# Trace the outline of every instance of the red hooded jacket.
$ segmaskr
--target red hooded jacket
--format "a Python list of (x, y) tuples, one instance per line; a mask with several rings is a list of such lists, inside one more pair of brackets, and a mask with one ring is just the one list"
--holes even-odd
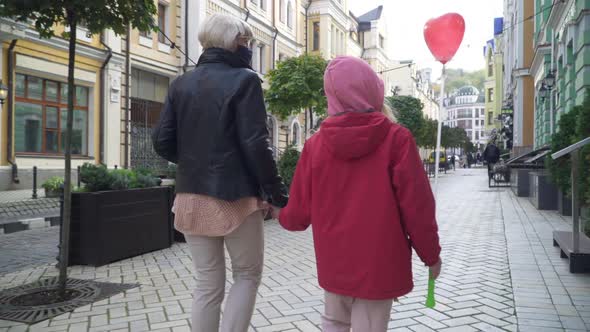
[(429, 181), (422, 165), (414, 139), (408, 130), (394, 123), (380, 112), (346, 112), (328, 118), (322, 125), (320, 131), (306, 142), (291, 185), (289, 203), (280, 213), (280, 224), (288, 230), (301, 231), (312, 225), (317, 264), (319, 283), (322, 288), (336, 294), (375, 300), (396, 298), (409, 293), (413, 287), (411, 256), (413, 247), (426, 265), (431, 266), (439, 261), (440, 248), (435, 217), (435, 204)]

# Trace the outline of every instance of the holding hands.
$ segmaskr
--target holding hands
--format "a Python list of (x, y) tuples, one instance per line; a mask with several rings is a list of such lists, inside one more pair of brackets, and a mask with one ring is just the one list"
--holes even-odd
[(270, 216), (274, 219), (278, 220), (281, 210), (281, 208), (277, 207), (272, 205), (267, 202), (263, 202), (262, 205), (263, 210), (267, 211), (266, 215), (268, 215), (268, 212), (270, 212)]

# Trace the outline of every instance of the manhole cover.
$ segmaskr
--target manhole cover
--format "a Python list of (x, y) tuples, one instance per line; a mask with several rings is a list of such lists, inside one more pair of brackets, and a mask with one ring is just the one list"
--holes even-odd
[(57, 295), (58, 278), (52, 278), (25, 285), (5, 290), (0, 292), (0, 320), (6, 320), (32, 324), (72, 311), (79, 307), (108, 298), (116, 294), (140, 286), (137, 284), (120, 284), (96, 282), (91, 280), (67, 279), (67, 288), (65, 300), (59, 299)]

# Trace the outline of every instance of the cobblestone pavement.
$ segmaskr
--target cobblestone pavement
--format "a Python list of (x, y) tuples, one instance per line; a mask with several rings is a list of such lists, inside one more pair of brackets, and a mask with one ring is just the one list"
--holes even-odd
[(55, 198), (44, 198), (32, 199), (27, 199), (18, 201), (4, 202), (0, 201), (0, 223), (20, 220), (20, 219), (37, 217), (58, 216), (59, 214), (59, 199)]
[[(444, 176), (439, 183), (438, 214), (443, 250), (443, 273), (437, 284), (437, 305), (435, 309), (426, 309), (424, 305), (426, 289), (426, 270), (416, 258), (414, 266), (416, 286), (413, 292), (394, 306), (389, 327), (395, 331), (590, 331), (590, 275), (572, 275), (567, 270), (567, 261), (559, 257), (559, 250), (552, 247), (551, 230), (569, 228), (568, 223), (554, 212), (539, 212), (525, 199), (514, 197), (508, 189), (488, 189), (485, 170), (471, 169)], [(176, 244), (171, 248), (98, 268), (88, 267), (72, 267), (71, 277), (117, 282), (140, 282), (141, 287), (30, 327), (0, 320), (0, 331), (189, 331), (191, 292), (195, 281), (186, 244)], [(265, 271), (250, 331), (319, 331), (320, 316), (323, 309), (322, 291), (317, 284), (311, 232), (291, 233), (284, 231), (273, 221), (265, 225), (266, 245)], [(43, 258), (36, 265), (0, 275), (0, 288), (7, 288), (57, 274), (56, 269)], [(38, 238), (40, 249), (55, 246), (56, 238)], [(0, 244), (8, 238), (0, 235)], [(25, 236), (29, 231), (14, 234)]]
[(10, 234), (0, 235), (0, 275), (22, 270), (31, 267), (47, 264), (55, 264), (58, 251), (57, 245), (59, 241), (59, 227), (53, 227), (49, 228), (43, 228), (31, 230)]

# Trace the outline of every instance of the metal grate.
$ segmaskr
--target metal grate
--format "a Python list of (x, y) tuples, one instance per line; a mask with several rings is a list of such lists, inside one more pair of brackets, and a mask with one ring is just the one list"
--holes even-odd
[(67, 279), (67, 289), (76, 295), (75, 297), (67, 301), (44, 305), (24, 306), (15, 304), (21, 296), (26, 296), (34, 293), (57, 289), (58, 285), (58, 278), (51, 278), (5, 290), (0, 292), (0, 320), (6, 320), (32, 324), (52, 318), (65, 313), (70, 312), (78, 308), (107, 298), (117, 294), (139, 286), (139, 284), (123, 284), (105, 283), (88, 280), (72, 279)]

